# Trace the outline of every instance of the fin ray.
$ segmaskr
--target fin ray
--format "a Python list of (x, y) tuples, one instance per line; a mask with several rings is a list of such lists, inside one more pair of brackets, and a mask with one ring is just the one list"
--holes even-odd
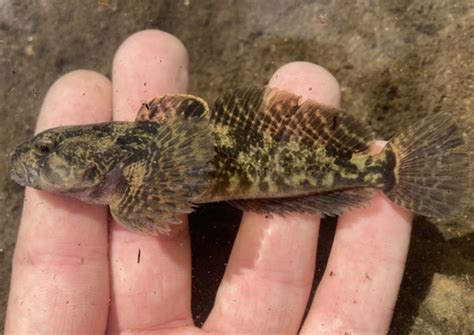
[(283, 215), (294, 212), (305, 213), (318, 214), (322, 216), (334, 216), (339, 215), (345, 211), (352, 209), (361, 207), (374, 196), (375, 190), (370, 188), (357, 188), (298, 197), (266, 199), (256, 199), (234, 200), (228, 202), (239, 209), (261, 213), (271, 213)]
[(397, 163), (395, 171), (396, 181), (395, 186), (385, 192), (390, 199), (401, 206), (424, 216), (450, 219), (461, 215), (468, 202), (470, 183), (470, 173), (469, 168), (470, 160), (461, 131), (453, 116), (445, 113), (436, 113), (425, 118), (410, 127), (390, 141), (385, 150), (392, 150), (397, 158)]
[(301, 103), (301, 97), (287, 91), (276, 88), (266, 87), (261, 88), (253, 87), (247, 87), (232, 90), (216, 100), (211, 109), (210, 119), (213, 123), (225, 125), (235, 130), (235, 132), (252, 136), (266, 132), (270, 133), (274, 139), (284, 141), (293, 136), (298, 140), (313, 145), (322, 145), (332, 151), (359, 152), (367, 151), (374, 139), (374, 134), (367, 124), (346, 113), (339, 109), (321, 104), (313, 100), (307, 100)]
[(210, 181), (209, 175), (213, 169), (211, 162), (215, 154), (213, 141), (209, 135), (210, 131), (208, 123), (202, 120), (193, 122), (177, 122), (161, 127), (147, 157), (140, 153), (135, 162), (128, 163), (123, 169), (124, 185), (110, 203), (111, 212), (118, 221), (129, 228), (146, 234), (169, 233), (171, 224), (180, 222), (176, 214), (192, 212), (195, 206), (193, 201), (208, 189)]

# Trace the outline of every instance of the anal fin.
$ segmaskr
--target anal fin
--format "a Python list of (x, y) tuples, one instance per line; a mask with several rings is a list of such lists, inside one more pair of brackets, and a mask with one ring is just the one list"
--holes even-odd
[(283, 215), (290, 213), (305, 213), (318, 214), (323, 217), (328, 216), (336, 216), (348, 210), (361, 207), (374, 196), (375, 190), (370, 188), (356, 188), (339, 191), (335, 191), (326, 193), (297, 197), (278, 198), (266, 199), (253, 199), (233, 200), (228, 202), (238, 208), (245, 211), (250, 211), (258, 213), (270, 213)]

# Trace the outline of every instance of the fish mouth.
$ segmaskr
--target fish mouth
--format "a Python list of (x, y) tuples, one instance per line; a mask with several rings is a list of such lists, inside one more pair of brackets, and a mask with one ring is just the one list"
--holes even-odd
[(39, 177), (37, 172), (33, 169), (29, 169), (21, 160), (19, 156), (16, 152), (12, 152), (10, 159), (11, 165), (10, 178), (20, 185), (25, 186), (33, 187), (33, 188), (37, 187)]

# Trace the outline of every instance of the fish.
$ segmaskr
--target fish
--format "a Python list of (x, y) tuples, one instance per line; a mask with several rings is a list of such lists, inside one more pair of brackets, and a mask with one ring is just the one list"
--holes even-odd
[(149, 235), (169, 234), (173, 225), (180, 223), (179, 214), (191, 213), (197, 206), (207, 203), (225, 201), (243, 210), (284, 216), (290, 213), (311, 213), (323, 216), (336, 216), (352, 209), (365, 206), (376, 193), (381, 191), (394, 203), (417, 214), (442, 219), (451, 219), (461, 216), (469, 201), (470, 183), (470, 158), (461, 129), (453, 116), (444, 112), (434, 113), (407, 127), (389, 141), (380, 153), (374, 155), (370, 151), (375, 142), (375, 135), (367, 123), (340, 109), (322, 104), (278, 88), (265, 86), (237, 88), (227, 91), (210, 104), (200, 97), (186, 94), (164, 95), (142, 104), (134, 121), (58, 127), (43, 131), (17, 147), (11, 154), (11, 178), (21, 185), (74, 197), (90, 203), (108, 205), (112, 216), (120, 223), (133, 231)]

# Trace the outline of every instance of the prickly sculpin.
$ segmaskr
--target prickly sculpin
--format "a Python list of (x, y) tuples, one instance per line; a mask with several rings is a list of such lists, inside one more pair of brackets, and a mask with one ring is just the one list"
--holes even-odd
[(460, 215), (467, 202), (469, 184), (466, 180), (470, 163), (461, 132), (453, 117), (444, 113), (433, 114), (413, 125), (391, 140), (379, 155), (369, 155), (368, 151), (374, 140), (373, 132), (365, 123), (342, 111), (310, 100), (304, 102), (297, 96), (273, 87), (233, 89), (216, 100), (210, 108), (202, 98), (183, 94), (163, 96), (143, 104), (134, 122), (112, 122), (88, 125), (52, 128), (36, 135), (32, 140), (18, 146), (11, 156), (13, 179), (22, 185), (73, 196), (88, 202), (109, 205), (112, 215), (127, 228), (148, 234), (167, 233), (170, 223), (180, 223), (175, 214), (191, 212), (196, 205), (208, 202), (227, 201), (242, 209), (265, 213), (309, 212), (335, 216), (346, 210), (361, 206), (371, 198), (375, 189), (380, 189), (395, 203), (421, 215), (443, 218), (450, 218)]

